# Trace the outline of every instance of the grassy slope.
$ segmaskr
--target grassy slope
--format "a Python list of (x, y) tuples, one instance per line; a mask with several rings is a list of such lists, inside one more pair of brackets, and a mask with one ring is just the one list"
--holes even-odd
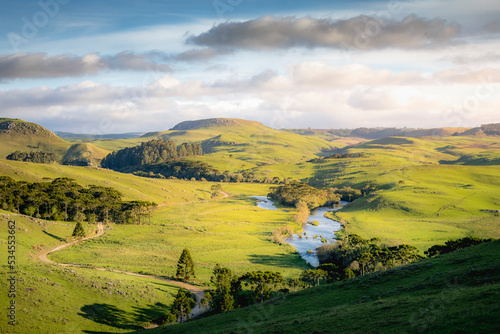
[[(4, 158), (11, 153), (17, 150), (25, 152), (28, 151), (38, 151), (53, 152), (61, 158), (70, 146), (70, 144), (38, 124), (26, 122), (18, 119), (0, 118), (0, 144), (0, 158)], [(12, 129), (3, 129), (2, 126), (10, 123), (16, 124)]]
[(262, 304), (236, 310), (232, 312), (182, 324), (144, 331), (139, 333), (327, 333), (335, 332), (352, 333), (490, 333), (500, 331), (500, 261), (498, 257), (500, 250), (500, 240), (448, 254), (437, 258), (427, 259), (412, 265), (396, 268), (387, 272), (369, 275), (344, 282), (333, 283), (272, 300)]
[(158, 137), (175, 141), (178, 145), (183, 142), (203, 142), (205, 149), (211, 152), (201, 157), (191, 159), (202, 160), (222, 171), (228, 170), (232, 172), (249, 169), (261, 164), (296, 163), (316, 157), (323, 150), (329, 150), (333, 147), (344, 147), (344, 143), (337, 145), (320, 138), (302, 136), (266, 127), (259, 123), (239, 120), (238, 125), (213, 126), (198, 128), (190, 130), (176, 130), (148, 133), (143, 138), (122, 140), (98, 140), (91, 142), (101, 148), (108, 150), (116, 150), (124, 147), (137, 145), (140, 141), (147, 141)]
[[(141, 326), (164, 313), (165, 307), (171, 305), (178, 287), (162, 282), (153, 282), (147, 279), (109, 272), (82, 268), (65, 268), (42, 263), (36, 257), (43, 250), (48, 250), (62, 243), (71, 235), (75, 224), (64, 222), (49, 222), (20, 215), (0, 214), (0, 240), (4, 243), (7, 239), (7, 221), (13, 219), (16, 223), (16, 234), (17, 290), (16, 305), (18, 326), (10, 333), (76, 333), (111, 332), (115, 333), (128, 332)], [(0, 301), (0, 307), (5, 310), (9, 301), (7, 297), (7, 279), (1, 279), (0, 289), (5, 295)], [(7, 272), (7, 251), (0, 252), (1, 272)], [(90, 232), (93, 227), (85, 224), (86, 231)], [(7, 329), (5, 322), (1, 327)]]
[(71, 161), (72, 159), (76, 160), (81, 159), (89, 160), (94, 166), (99, 166), (101, 161), (104, 157), (110, 153), (110, 151), (99, 148), (93, 144), (89, 142), (84, 142), (82, 143), (75, 144), (71, 146), (63, 157), (63, 161)]
[(348, 152), (368, 154), (364, 158), (328, 160), (318, 163), (286, 164), (258, 167), (254, 169), (258, 175), (286, 177), (303, 180), (318, 187), (337, 187), (350, 186), (361, 188), (367, 183), (376, 184), (379, 189), (375, 195), (358, 200), (337, 215), (348, 222), (348, 230), (352, 233), (357, 233), (367, 238), (378, 237), (388, 244), (407, 243), (417, 246), (422, 251), (435, 244), (449, 239), (473, 235), (484, 237), (500, 237), (500, 217), (479, 210), (486, 209), (500, 209), (500, 195), (498, 191), (500, 184), (500, 168), (496, 165), (467, 165), (439, 164), (444, 162), (457, 161), (461, 155), (480, 155), (491, 158), (500, 154), (497, 137), (432, 137), (419, 139), (407, 138), (386, 138), (364, 143), (351, 148)]
[[(500, 205), (500, 195), (497, 190), (500, 185), (500, 169), (496, 166), (487, 166), (438, 165), (440, 161), (456, 160), (456, 156), (443, 152), (442, 148), (451, 145), (461, 148), (469, 154), (475, 154), (478, 150), (483, 151), (483, 145), (489, 145), (496, 142), (496, 138), (451, 137), (420, 139), (387, 138), (363, 144), (358, 148), (352, 149), (353, 152), (368, 152), (371, 156), (361, 159), (352, 159), (342, 166), (340, 162), (334, 162), (324, 168), (336, 169), (337, 173), (325, 174), (319, 169), (316, 175), (322, 182), (339, 186), (351, 183), (360, 186), (366, 183), (373, 183), (386, 190), (377, 191), (375, 195), (359, 200), (337, 215), (348, 221), (350, 232), (360, 234), (366, 237), (379, 237), (389, 243), (409, 243), (423, 250), (434, 244), (448, 239), (474, 235), (484, 237), (500, 237), (500, 217), (479, 211), (483, 209), (497, 209)], [(495, 156), (500, 150), (490, 149), (489, 156)]]
[(56, 164), (38, 164), (19, 162), (4, 160), (0, 160), (0, 175), (6, 175), (18, 180), (23, 180), (32, 182), (37, 181), (42, 181), (46, 178), (68, 177), (74, 179), (80, 184), (85, 185), (94, 184), (114, 188), (121, 192), (126, 200), (142, 200), (153, 201), (159, 204), (166, 203), (185, 203), (210, 198), (210, 183), (197, 182), (193, 183), (177, 180), (168, 180), (145, 178), (139, 177), (129, 174), (120, 173), (109, 170), (84, 167), (63, 166)]
[[(167, 201), (168, 205), (162, 205), (152, 216), (152, 225), (115, 225), (102, 236), (60, 251), (51, 255), (51, 259), (61, 262), (96, 265), (111, 268), (173, 276), (177, 260), (184, 246), (190, 248), (196, 264), (198, 282), (207, 283), (215, 264), (219, 262), (230, 267), (238, 274), (257, 269), (279, 270), (287, 277), (296, 277), (307, 267), (305, 263), (291, 247), (274, 244), (268, 240), (272, 230), (287, 224), (293, 213), (273, 212), (257, 208), (254, 201), (246, 197), (250, 195), (266, 195), (269, 190), (269, 185), (253, 184), (223, 184), (222, 189), (233, 196), (219, 201), (208, 200), (211, 195), (209, 182), (148, 179), (99, 169), (2, 161), (0, 165), (0, 174), (30, 181), (40, 181), (47, 177), (66, 176), (73, 177), (81, 184), (100, 184), (113, 187), (124, 192), (126, 198), (154, 200), (160, 203)], [(86, 305), (105, 304), (119, 308), (126, 318), (118, 331), (131, 328), (130, 323), (135, 317), (129, 304), (101, 298), (99, 294), (100, 289), (89, 289), (100, 275), (84, 269), (71, 269), (78, 272), (77, 279), (66, 282), (54, 296), (61, 299), (64, 294), (75, 306), (70, 311), (78, 314), (78, 309)], [(54, 307), (49, 307), (38, 327), (63, 330), (65, 320), (54, 320), (48, 312), (76, 323), (78, 327), (87, 329), (104, 328), (96, 324), (86, 325), (89, 320), (84, 321), (73, 314), (69, 317), (61, 317), (63, 302), (56, 302)], [(29, 263), (22, 269), (31, 280), (38, 276), (45, 277), (51, 282), (62, 282), (71, 276), (62, 270), (41, 264), (30, 255)], [(39, 231), (31, 237), (20, 236), (27, 245), (28, 252), (32, 244), (44, 244), (45, 248), (61, 243)], [(38, 296), (49, 304), (52, 300), (50, 286), (37, 283)], [(73, 225), (64, 223), (63, 231), (49, 230), (52, 235), (63, 238), (71, 233)], [(86, 298), (80, 297), (80, 292), (66, 290), (76, 281), (85, 283), (88, 288), (82, 290)], [(155, 298), (170, 306), (171, 299), (157, 294)], [(154, 307), (142, 306), (143, 312), (153, 312)], [(115, 280), (121, 279), (118, 274), (108, 273)], [(58, 227), (63, 225), (53, 224)]]

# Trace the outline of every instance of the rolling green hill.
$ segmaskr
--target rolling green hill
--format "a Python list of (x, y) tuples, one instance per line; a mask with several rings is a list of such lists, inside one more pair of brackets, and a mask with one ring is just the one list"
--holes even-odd
[[(189, 158), (203, 161), (223, 172), (226, 170), (234, 172), (261, 165), (281, 163), (297, 163), (325, 154), (338, 146), (319, 138), (310, 138), (282, 131), (269, 128), (258, 122), (238, 119), (216, 118), (203, 120), (182, 122), (168, 131), (147, 133), (141, 138), (145, 141), (158, 137), (171, 140), (179, 144), (183, 142), (201, 142), (205, 153), (204, 157)], [(99, 146), (99, 142), (94, 143)]]
[(64, 156), (62, 160), (64, 164), (74, 165), (91, 166), (99, 166), (101, 160), (111, 152), (100, 148), (91, 143), (85, 142), (83, 143), (75, 144), (70, 147)]
[(20, 119), (0, 118), (0, 158), (4, 158), (9, 154), (17, 150), (24, 152), (25, 151), (41, 151), (54, 153), (60, 158), (64, 155), (70, 144), (58, 137), (53, 133), (38, 124), (26, 122)]
[(135, 332), (145, 334), (168, 333), (328, 333), (336, 332), (349, 333), (492, 333), (500, 330), (500, 305), (498, 301), (500, 297), (500, 240), (472, 247), (383, 272), (368, 275), (346, 281), (321, 286), (271, 300), (263, 303), (183, 324)]

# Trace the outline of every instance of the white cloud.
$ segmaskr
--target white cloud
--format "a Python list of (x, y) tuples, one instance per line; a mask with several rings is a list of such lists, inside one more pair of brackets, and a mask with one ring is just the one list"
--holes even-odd
[[(258, 120), (277, 127), (301, 127), (307, 121), (315, 126), (329, 128), (339, 126), (336, 122), (330, 125), (333, 115), (344, 122), (341, 126), (439, 126), (443, 121), (443, 115), (458, 104), (462, 110), (473, 102), (481, 105), (474, 110), (474, 119), (466, 118), (463, 123), (493, 118), (497, 113), (490, 101), (499, 102), (500, 83), (500, 70), (489, 68), (478, 70), (448, 70), (427, 75), (417, 72), (396, 72), (385, 69), (376, 70), (357, 64), (335, 67), (322, 62), (307, 62), (289, 66), (288, 73), (281, 74), (268, 70), (244, 78), (235, 76), (224, 80), (206, 81), (195, 79), (182, 80), (170, 75), (166, 75), (149, 84), (132, 87), (113, 86), (88, 80), (55, 88), (40, 87), (23, 90), (0, 90), (0, 108), (5, 116), (30, 117), (29, 120), (60, 126), (56, 129), (68, 129), (63, 120), (81, 127), (95, 128), (103, 118), (113, 123), (117, 131), (166, 130), (181, 120), (211, 117), (239, 117)], [(488, 82), (482, 82), (485, 77), (490, 78)], [(471, 101), (465, 99), (469, 95)]]

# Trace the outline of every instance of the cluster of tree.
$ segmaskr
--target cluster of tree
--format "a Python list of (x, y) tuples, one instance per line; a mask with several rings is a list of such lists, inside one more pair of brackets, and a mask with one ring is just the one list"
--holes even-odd
[(180, 160), (176, 160), (157, 164), (141, 165), (127, 168), (127, 171), (131, 171), (136, 175), (147, 177), (160, 178), (168, 178), (189, 179), (193, 178), (197, 180), (221, 181), (221, 177), (218, 171), (202, 161)]
[(201, 161), (183, 160), (175, 160), (157, 164), (130, 166), (120, 171), (131, 172), (135, 175), (153, 178), (166, 178), (189, 179), (218, 182), (247, 182), (258, 183), (279, 184), (287, 181), (282, 181), (277, 177), (266, 177), (262, 179), (258, 178), (251, 172), (233, 173), (228, 171), (222, 172)]
[(355, 234), (345, 234), (343, 238), (334, 244), (324, 245), (317, 249), (317, 253), (320, 263), (324, 264), (330, 263), (338, 267), (339, 273), (348, 268), (356, 275), (362, 275), (373, 272), (384, 270), (399, 265), (403, 265), (423, 258), (415, 247), (406, 244), (390, 247), (381, 244), (379, 239), (375, 238), (368, 240), (361, 237)]
[(211, 282), (214, 286), (214, 289), (207, 291), (201, 303), (205, 308), (209, 308), (213, 313), (224, 313), (239, 307), (247, 306), (253, 303), (262, 302), (273, 297), (291, 292), (295, 292), (309, 287), (319, 285), (320, 281), (332, 282), (337, 280), (352, 278), (356, 276), (350, 268), (344, 268), (331, 264), (324, 264), (316, 269), (309, 269), (304, 271), (299, 278), (285, 280), (280, 272), (266, 271), (254, 271), (248, 272), (240, 276), (234, 275), (230, 269), (217, 264), (214, 268)]
[(89, 222), (104, 221), (112, 221), (116, 223), (141, 223), (156, 205), (155, 203), (143, 201), (122, 201), (121, 193), (111, 188), (94, 185), (83, 187), (70, 178), (58, 178), (50, 182), (36, 182), (32, 183), (21, 181), (16, 181), (6, 176), (0, 176), (0, 202), (2, 209), (39, 218), (62, 221), (85, 221)]
[(306, 203), (307, 207), (310, 209), (321, 206), (330, 205), (339, 201), (340, 197), (335, 193), (334, 188), (320, 190), (310, 186), (308, 184), (301, 182), (293, 181), (289, 183), (281, 186), (272, 188), (268, 196), (269, 198), (286, 206), (296, 206), (300, 202)]
[(337, 153), (333, 154), (333, 155), (322, 158), (315, 158), (308, 161), (309, 162), (322, 162), (329, 159), (345, 159), (360, 158), (365, 156), (365, 154), (363, 153), (342, 153), (344, 154)]
[(318, 268), (314, 269), (310, 269), (303, 271), (300, 277), (300, 281), (303, 283), (303, 287), (319, 286), (321, 281), (329, 283), (336, 281), (350, 279), (355, 277), (354, 272), (349, 268), (343, 268), (340, 266), (329, 263), (321, 264)]
[(294, 232), (294, 231), (293, 227), (287, 225), (280, 228), (276, 228), (272, 233), (271, 237), (271, 241), (279, 244), (283, 244), (285, 243), (285, 239), (292, 236)]
[(35, 151), (27, 152), (15, 151), (7, 156), (6, 159), (10, 160), (19, 161), (38, 163), (51, 163), (57, 161), (57, 157), (54, 153), (46, 152), (41, 152)]
[(454, 239), (446, 241), (444, 245), (435, 245), (431, 247), (426, 251), (424, 253), (429, 257), (449, 253), (461, 249), (477, 245), (486, 242), (490, 242), (496, 239), (484, 239), (476, 237), (470, 236), (472, 237), (467, 237), (460, 239)]
[(481, 129), (486, 135), (493, 136), (500, 136), (500, 123), (494, 123), (490, 124), (487, 124), (481, 125)]
[(218, 263), (214, 269), (211, 281), (215, 289), (206, 292), (205, 296), (202, 300), (202, 305), (210, 309), (215, 313), (223, 313), (233, 310), (234, 308), (247, 306), (253, 303), (261, 302), (281, 293), (288, 292), (288, 287), (296, 289), (298, 283), (285, 280), (279, 272), (265, 271), (254, 271), (248, 272), (239, 277), (233, 274), (229, 268), (221, 267)]
[[(335, 188), (317, 189), (305, 183), (296, 181), (292, 181), (284, 185), (272, 188), (270, 193), (268, 195), (269, 198), (285, 206), (296, 206), (299, 210), (302, 205), (301, 202), (305, 203), (308, 209), (310, 209), (321, 206), (330, 206), (342, 200), (347, 201), (352, 201), (358, 198), (371, 194), (377, 189), (375, 185), (368, 183), (364, 185), (362, 189), (357, 189), (345, 186), (339, 189)], [(309, 211), (302, 213), (308, 215)], [(296, 221), (300, 221), (302, 219), (296, 219)]]
[(181, 157), (199, 155), (203, 154), (201, 144), (197, 143), (190, 144), (186, 143), (181, 144), (179, 147), (172, 141), (159, 138), (146, 142), (145, 142), (138, 146), (126, 148), (113, 152), (105, 157), (101, 162), (101, 167), (117, 170), (123, 170), (130, 166), (157, 164), (172, 160)]

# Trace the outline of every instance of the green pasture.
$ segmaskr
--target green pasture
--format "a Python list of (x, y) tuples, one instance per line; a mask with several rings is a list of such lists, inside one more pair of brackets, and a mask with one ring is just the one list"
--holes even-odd
[[(65, 222), (51, 222), (20, 215), (0, 214), (0, 240), (5, 244), (8, 234), (7, 221), (13, 219), (16, 223), (16, 295), (15, 299), (17, 326), (10, 328), (9, 333), (118, 333), (124, 333), (149, 326), (150, 321), (161, 316), (171, 304), (178, 288), (166, 282), (155, 282), (149, 279), (105, 271), (83, 268), (57, 266), (40, 262), (38, 256), (42, 251), (51, 249), (71, 238), (74, 224)], [(0, 254), (2, 277), (0, 288), (5, 297), (0, 299), (0, 307), (6, 310), (11, 299), (7, 297), (8, 285), (6, 279), (12, 275), (7, 267), (7, 252), (6, 247)], [(87, 233), (91, 232), (95, 225), (84, 224)], [(8, 330), (6, 317), (2, 329)]]

